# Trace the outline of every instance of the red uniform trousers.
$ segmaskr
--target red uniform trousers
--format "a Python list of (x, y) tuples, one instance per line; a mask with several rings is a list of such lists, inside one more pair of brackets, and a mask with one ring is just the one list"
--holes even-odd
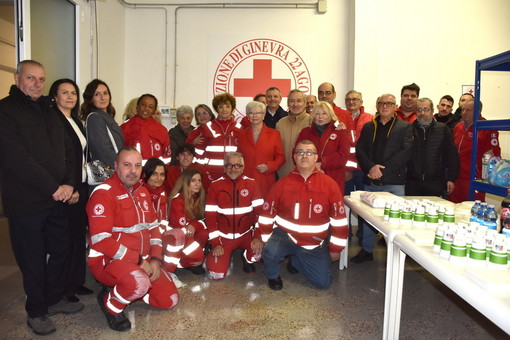
[(166, 232), (162, 235), (163, 248), (163, 254), (164, 262), (163, 267), (170, 272), (174, 272), (178, 268), (187, 268), (199, 265), (203, 262), (205, 257), (204, 253), (204, 249), (208, 239), (209, 234), (208, 229), (196, 230), (192, 237), (186, 237), (181, 229), (176, 228)]
[(243, 256), (250, 263), (256, 262), (261, 258), (255, 258), (254, 253), (251, 247), (251, 243), (253, 239), (252, 232), (249, 232), (244, 235), (236, 239), (221, 238), (221, 244), (224, 250), (224, 254), (218, 257), (213, 255), (211, 251), (206, 258), (206, 266), (213, 280), (223, 279), (226, 275), (230, 264), (231, 253), (238, 248), (245, 249)]
[(156, 308), (163, 309), (168, 309), (173, 307), (179, 302), (179, 295), (176, 287), (169, 274), (162, 268), (159, 278), (152, 282), (149, 277), (139, 265), (125, 261), (115, 260), (103, 266), (101, 260), (95, 262), (89, 261), (89, 266), (94, 277), (100, 282), (105, 285), (113, 288), (106, 297), (105, 304), (112, 314), (120, 314), (128, 304), (134, 301), (141, 299), (148, 304)]

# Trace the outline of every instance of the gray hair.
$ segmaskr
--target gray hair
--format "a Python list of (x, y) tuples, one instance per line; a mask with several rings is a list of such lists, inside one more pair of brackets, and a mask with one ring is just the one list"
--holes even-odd
[(27, 59), (29, 60), (24, 60), (18, 63), (16, 69), (16, 74), (21, 74), (24, 65), (33, 65), (38, 66), (44, 69), (44, 67), (40, 62), (33, 60)]
[(432, 100), (426, 97), (422, 97), (424, 98), (420, 98), (416, 101), (421, 103), (425, 102), (429, 102), (430, 104), (430, 108), (432, 109), (432, 113), (434, 109), (433, 107), (433, 103)]
[(354, 90), (351, 90), (347, 92), (345, 96), (346, 96), (350, 94), (357, 94), (359, 95), (361, 100), (362, 100), (362, 93), (358, 91)]
[(258, 108), (259, 109), (264, 113), (266, 112), (266, 106), (264, 103), (257, 101), (250, 101), (246, 106), (246, 115), (253, 110)]
[(235, 157), (240, 157), (243, 161), (244, 164), (244, 157), (242, 153), (238, 152), (227, 152), (225, 155), (224, 160), (224, 164), (226, 165), (230, 159), (230, 158)]
[(192, 116), (193, 118), (193, 109), (191, 106), (187, 105), (183, 105), (179, 107), (178, 107), (176, 111), (176, 117), (179, 118), (184, 114), (186, 113), (190, 113)]

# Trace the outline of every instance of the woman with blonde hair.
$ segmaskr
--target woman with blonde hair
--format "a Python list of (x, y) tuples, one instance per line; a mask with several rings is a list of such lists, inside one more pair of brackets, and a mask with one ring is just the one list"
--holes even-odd
[(344, 191), (346, 164), (349, 156), (350, 140), (348, 132), (345, 128), (341, 129), (336, 129), (339, 123), (331, 105), (324, 101), (319, 101), (315, 106), (310, 117), (310, 127), (304, 128), (299, 135), (296, 141), (296, 145), (303, 140), (309, 140), (313, 142), (317, 149), (318, 157), (316, 164), (317, 168), (333, 178), (339, 185), (342, 196)]
[(188, 168), (183, 171), (176, 184), (171, 194), (169, 226), (171, 232), (163, 234), (164, 254), (164, 266), (168, 271), (173, 272), (177, 267), (184, 268), (188, 268), (195, 274), (204, 274), (205, 271), (202, 266), (204, 258), (204, 249), (209, 237), (204, 221), (205, 199), (205, 191), (202, 185), (202, 174), (196, 169), (192, 168)]

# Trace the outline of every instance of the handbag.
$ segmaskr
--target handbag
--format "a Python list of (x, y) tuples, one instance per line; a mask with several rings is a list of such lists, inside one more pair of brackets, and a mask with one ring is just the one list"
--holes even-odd
[(110, 177), (111, 177), (114, 171), (111, 167), (100, 160), (93, 160), (95, 161), (85, 162), (85, 166), (87, 177), (87, 183), (90, 185), (98, 185), (100, 184)]
[[(114, 171), (109, 165), (100, 160), (93, 160), (85, 163), (85, 168), (87, 176), (87, 183), (92, 186), (100, 184), (113, 175)], [(85, 128), (87, 144), (86, 146), (87, 150), (86, 152), (87, 158), (90, 158), (90, 155), (88, 151), (89, 142), (88, 137), (88, 126), (87, 126), (88, 117), (95, 113), (90, 113), (86, 120), (86, 128)], [(110, 129), (106, 126), (107, 131), (111, 141), (114, 149), (116, 153), (118, 153), (118, 149)]]

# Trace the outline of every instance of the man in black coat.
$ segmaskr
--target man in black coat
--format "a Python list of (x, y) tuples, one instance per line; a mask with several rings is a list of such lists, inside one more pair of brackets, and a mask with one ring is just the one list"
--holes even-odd
[(413, 124), (414, 142), (412, 156), (408, 164), (405, 192), (407, 196), (435, 196), (444, 197), (454, 191), (454, 184), (459, 172), (459, 156), (454, 143), (452, 135), (448, 126), (440, 122), (434, 120), (432, 115), (433, 111), (433, 102), (428, 98), (419, 98), (417, 104), (417, 119)]
[(64, 128), (56, 115), (49, 110), (48, 102), (43, 95), (45, 80), (45, 71), (40, 63), (30, 60), (19, 62), (15, 75), (15, 85), (11, 86), (9, 95), (0, 101), (0, 156), (3, 206), (5, 214), (8, 218), (12, 248), (23, 277), (23, 284), (27, 298), (25, 308), (28, 315), (27, 325), (37, 334), (44, 335), (55, 332), (55, 324), (46, 316), (61, 313), (75, 313), (83, 309), (83, 304), (77, 302), (72, 303), (63, 298), (65, 281), (67, 273), (70, 242), (70, 235), (68, 219), (64, 206), (71, 197), (77, 182), (74, 175), (72, 149), (66, 141)]
[[(396, 97), (391, 94), (383, 94), (378, 98), (376, 103), (377, 113), (373, 120), (364, 125), (356, 146), (356, 156), (363, 173), (363, 179), (366, 191), (377, 192), (389, 192), (398, 196), (403, 196), (406, 174), (406, 167), (411, 155), (413, 143), (412, 125), (396, 117)], [(373, 260), (373, 250), (377, 231), (363, 220), (358, 227), (363, 229), (363, 238), (361, 242), (362, 248), (358, 254), (350, 260), (354, 263), (360, 263)]]

